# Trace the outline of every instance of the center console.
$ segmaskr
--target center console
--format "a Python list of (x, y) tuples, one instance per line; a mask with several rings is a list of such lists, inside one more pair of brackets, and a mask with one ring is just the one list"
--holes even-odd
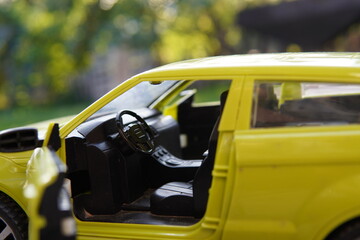
[(180, 159), (176, 157), (169, 152), (163, 147), (162, 146), (158, 146), (152, 154), (152, 157), (158, 161), (158, 162), (164, 166), (172, 168), (199, 168), (202, 162), (202, 159), (192, 160), (188, 160)]

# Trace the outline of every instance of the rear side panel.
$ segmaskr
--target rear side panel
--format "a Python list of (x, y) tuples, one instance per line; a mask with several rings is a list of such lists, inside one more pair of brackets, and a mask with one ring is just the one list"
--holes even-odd
[[(236, 165), (237, 175), (234, 188), (237, 194), (230, 207), (236, 211), (230, 211), (229, 221), (236, 220), (232, 224), (237, 225), (237, 230), (244, 239), (314, 239), (318, 231), (329, 223), (341, 218), (350, 211), (354, 217), (360, 214), (360, 150), (356, 143), (360, 142), (360, 133), (358, 129), (351, 128), (344, 131), (335, 130), (327, 132), (275, 133), (264, 133), (255, 136), (251, 134), (236, 134)], [(343, 147), (339, 146), (342, 142)]]
[[(351, 219), (360, 216), (360, 126), (356, 124), (332, 126), (304, 126), (298, 127), (292, 126), (261, 128), (250, 129), (253, 95), (253, 78), (249, 77), (244, 86), (243, 96), (241, 100), (242, 107), (235, 134), (236, 176), (233, 190), (234, 196), (230, 205), (230, 210), (224, 233), (224, 239), (323, 239), (338, 226)], [(304, 81), (327, 81), (336, 83), (342, 79), (326, 78), (316, 79), (303, 76), (301, 77), (270, 77), (265, 79), (261, 77), (256, 79), (283, 81), (299, 80)]]

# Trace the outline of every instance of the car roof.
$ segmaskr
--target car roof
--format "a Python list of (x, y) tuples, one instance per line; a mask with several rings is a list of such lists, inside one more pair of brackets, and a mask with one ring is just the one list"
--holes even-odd
[(221, 75), (244, 74), (274, 74), (283, 72), (285, 68), (294, 73), (312, 73), (316, 75), (326, 74), (339, 75), (350, 74), (359, 76), (360, 72), (360, 53), (322, 53), (285, 53), (263, 54), (251, 54), (237, 55), (221, 56), (204, 58), (188, 60), (169, 64), (156, 68), (140, 74), (140, 77), (161, 77), (182, 76)]

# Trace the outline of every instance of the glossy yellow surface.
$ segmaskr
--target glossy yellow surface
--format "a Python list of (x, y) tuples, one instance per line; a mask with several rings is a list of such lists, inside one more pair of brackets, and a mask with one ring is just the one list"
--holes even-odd
[[(250, 129), (253, 86), (256, 80), (294, 82), (299, 81), (360, 83), (360, 55), (341, 53), (317, 53), (315, 54), (275, 54), (219, 57), (187, 61), (168, 65), (138, 75), (122, 84), (97, 101), (62, 127), (60, 133), (62, 139), (97, 110), (116, 97), (142, 81), (231, 79), (232, 83), (219, 128), (220, 132), (213, 175), (213, 180), (206, 214), (200, 222), (190, 227), (144, 225), (138, 224), (82, 222), (78, 220), (78, 239), (237, 239), (318, 240), (323, 239), (337, 227), (350, 220), (360, 216), (360, 125), (294, 128), (288, 127), (269, 129)], [(20, 187), (25, 177), (22, 161), (13, 159), (11, 154), (1, 154), (0, 176), (0, 188), (22, 205), (26, 205), (20, 193)], [(59, 152), (64, 160), (66, 151), (63, 146)], [(26, 157), (27, 153), (18, 156)], [(171, 111), (172, 116), (177, 111)], [(15, 178), (10, 173), (17, 174)], [(157, 106), (162, 106), (160, 101)]]
[(55, 124), (50, 124), (44, 142), (43, 147), (35, 149), (31, 157), (27, 167), (26, 174), (26, 181), (24, 187), (24, 195), (28, 202), (27, 207), (27, 212), (30, 217), (29, 226), (29, 240), (36, 240), (40, 239), (40, 229), (46, 226), (46, 222), (45, 218), (40, 215), (40, 206), (45, 189), (56, 181), (59, 171), (54, 159), (55, 153), (47, 147), (50, 136), (51, 131)]

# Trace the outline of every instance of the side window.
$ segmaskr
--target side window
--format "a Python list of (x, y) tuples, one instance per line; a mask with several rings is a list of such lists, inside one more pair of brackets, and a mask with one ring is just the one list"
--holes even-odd
[(328, 83), (290, 82), (274, 82), (256, 81), (254, 87), (251, 127), (258, 128), (292, 126), (310, 126), (333, 125), (355, 124), (360, 122), (360, 85), (350, 84)]
[(230, 88), (231, 80), (199, 80), (191, 82), (169, 105), (165, 106), (163, 114), (172, 116), (178, 122), (180, 133), (180, 142), (183, 158), (188, 159), (199, 159), (208, 148), (209, 140), (212, 130), (216, 122), (220, 115), (220, 98), (223, 92), (224, 92)]
[(194, 96), (194, 100), (193, 104), (207, 104), (216, 102), (219, 103), (221, 93), (229, 89), (231, 81), (229, 80), (213, 80), (211, 81), (198, 81), (189, 86), (188, 89), (192, 89), (196, 91), (196, 93)]
[(175, 96), (166, 106), (178, 105), (185, 100), (189, 99), (191, 96), (191, 102), (192, 106), (201, 105), (220, 105), (220, 97), (221, 93), (229, 89), (231, 82), (230, 80), (200, 80), (193, 82), (182, 91), (181, 91), (179, 95)]

